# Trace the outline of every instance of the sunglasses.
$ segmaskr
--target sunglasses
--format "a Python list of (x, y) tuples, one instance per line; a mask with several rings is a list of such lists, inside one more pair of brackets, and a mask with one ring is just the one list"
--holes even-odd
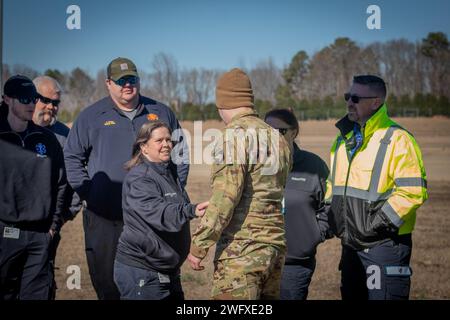
[(279, 128), (277, 129), (280, 133), (280, 134), (284, 136), (287, 132), (289, 130), (286, 128)]
[(37, 100), (37, 97), (31, 97), (33, 98), (28, 97), (24, 98), (25, 97), (15, 97), (15, 99), (16, 99), (22, 104), (27, 105), (31, 103), (36, 104)]
[(352, 102), (356, 104), (359, 103), (361, 99), (366, 99), (379, 98), (374, 96), (370, 97), (361, 97), (356, 95), (352, 95), (349, 93), (345, 93), (344, 96), (345, 101), (349, 101), (350, 98)]
[(55, 100), (45, 97), (41, 95), (39, 95), (38, 98), (40, 101), (46, 105), (50, 104), (50, 102), (53, 106), (58, 107), (61, 101), (59, 100)]
[(139, 80), (139, 78), (135, 76), (126, 76), (121, 78), (117, 80), (110, 79), (115, 83), (115, 84), (122, 87), (126, 85), (126, 83), (129, 83), (131, 85), (135, 85)]

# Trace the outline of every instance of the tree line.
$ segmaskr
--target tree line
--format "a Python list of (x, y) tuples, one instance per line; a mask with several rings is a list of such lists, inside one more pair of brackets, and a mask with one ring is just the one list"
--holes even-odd
[[(402, 39), (360, 45), (347, 37), (338, 38), (332, 43), (310, 56), (302, 49), (294, 55), (288, 65), (283, 68), (277, 67), (271, 58), (259, 62), (250, 69), (240, 65), (249, 75), (252, 82), (255, 95), (255, 104), (260, 115), (275, 107), (291, 108), (301, 120), (338, 118), (344, 115), (347, 110), (342, 96), (347, 90), (354, 74), (372, 74), (381, 76), (387, 82), (389, 113), (393, 116), (430, 116), (439, 115), (450, 116), (450, 48), (447, 36), (444, 32), (430, 32), (427, 37), (415, 43)], [(151, 71), (140, 70), (141, 84), (141, 93), (167, 104), (175, 111), (180, 120), (198, 120), (219, 119), (214, 102), (214, 90), (217, 79), (225, 70), (212, 70), (201, 68), (182, 69), (173, 56), (166, 53), (158, 53), (151, 59)], [(105, 86), (106, 70), (99, 70), (94, 78), (81, 68), (76, 68), (69, 72), (64, 72), (54, 69), (45, 70), (45, 74), (56, 78), (63, 87), (62, 108), (59, 115), (60, 120), (67, 122), (73, 121), (81, 110), (90, 104), (108, 94)], [(2, 77), (6, 80), (12, 74), (23, 74), (33, 79), (39, 73), (28, 66), (19, 65), (9, 66), (4, 64)]]

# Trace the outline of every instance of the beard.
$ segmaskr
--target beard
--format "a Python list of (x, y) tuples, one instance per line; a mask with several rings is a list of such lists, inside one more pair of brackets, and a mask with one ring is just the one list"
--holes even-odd
[(37, 115), (37, 124), (41, 126), (48, 126), (54, 124), (56, 121), (56, 116), (51, 111), (47, 110), (41, 110)]

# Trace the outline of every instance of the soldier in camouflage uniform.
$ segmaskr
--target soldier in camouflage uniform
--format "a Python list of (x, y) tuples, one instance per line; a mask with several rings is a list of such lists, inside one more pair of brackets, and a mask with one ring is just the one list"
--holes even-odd
[(211, 180), (213, 193), (207, 210), (193, 236), (190, 253), (188, 260), (194, 270), (202, 270), (201, 262), (210, 247), (217, 243), (214, 261), (214, 273), (212, 299), (278, 299), (281, 273), (286, 249), (284, 219), (280, 209), (286, 179), (292, 164), (290, 148), (285, 139), (258, 117), (254, 109), (252, 88), (248, 76), (238, 68), (224, 74), (219, 80), (216, 89), (216, 103), (222, 118), (227, 125), (223, 131), (223, 143), (218, 144), (215, 154), (215, 163), (212, 168)]

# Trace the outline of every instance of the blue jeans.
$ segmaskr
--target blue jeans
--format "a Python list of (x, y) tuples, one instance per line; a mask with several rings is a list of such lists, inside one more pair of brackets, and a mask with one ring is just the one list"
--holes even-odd
[(283, 269), (281, 284), (280, 295), (280, 300), (306, 300), (308, 293), (308, 289), (311, 282), (312, 276), (315, 270), (316, 262), (315, 258), (305, 259), (301, 264), (295, 265), (285, 265)]
[(115, 260), (114, 267), (114, 281), (119, 290), (121, 300), (161, 300), (165, 299), (172, 300), (184, 300), (184, 294), (182, 290), (179, 270), (175, 274), (171, 275), (162, 274), (158, 272), (127, 265)]

